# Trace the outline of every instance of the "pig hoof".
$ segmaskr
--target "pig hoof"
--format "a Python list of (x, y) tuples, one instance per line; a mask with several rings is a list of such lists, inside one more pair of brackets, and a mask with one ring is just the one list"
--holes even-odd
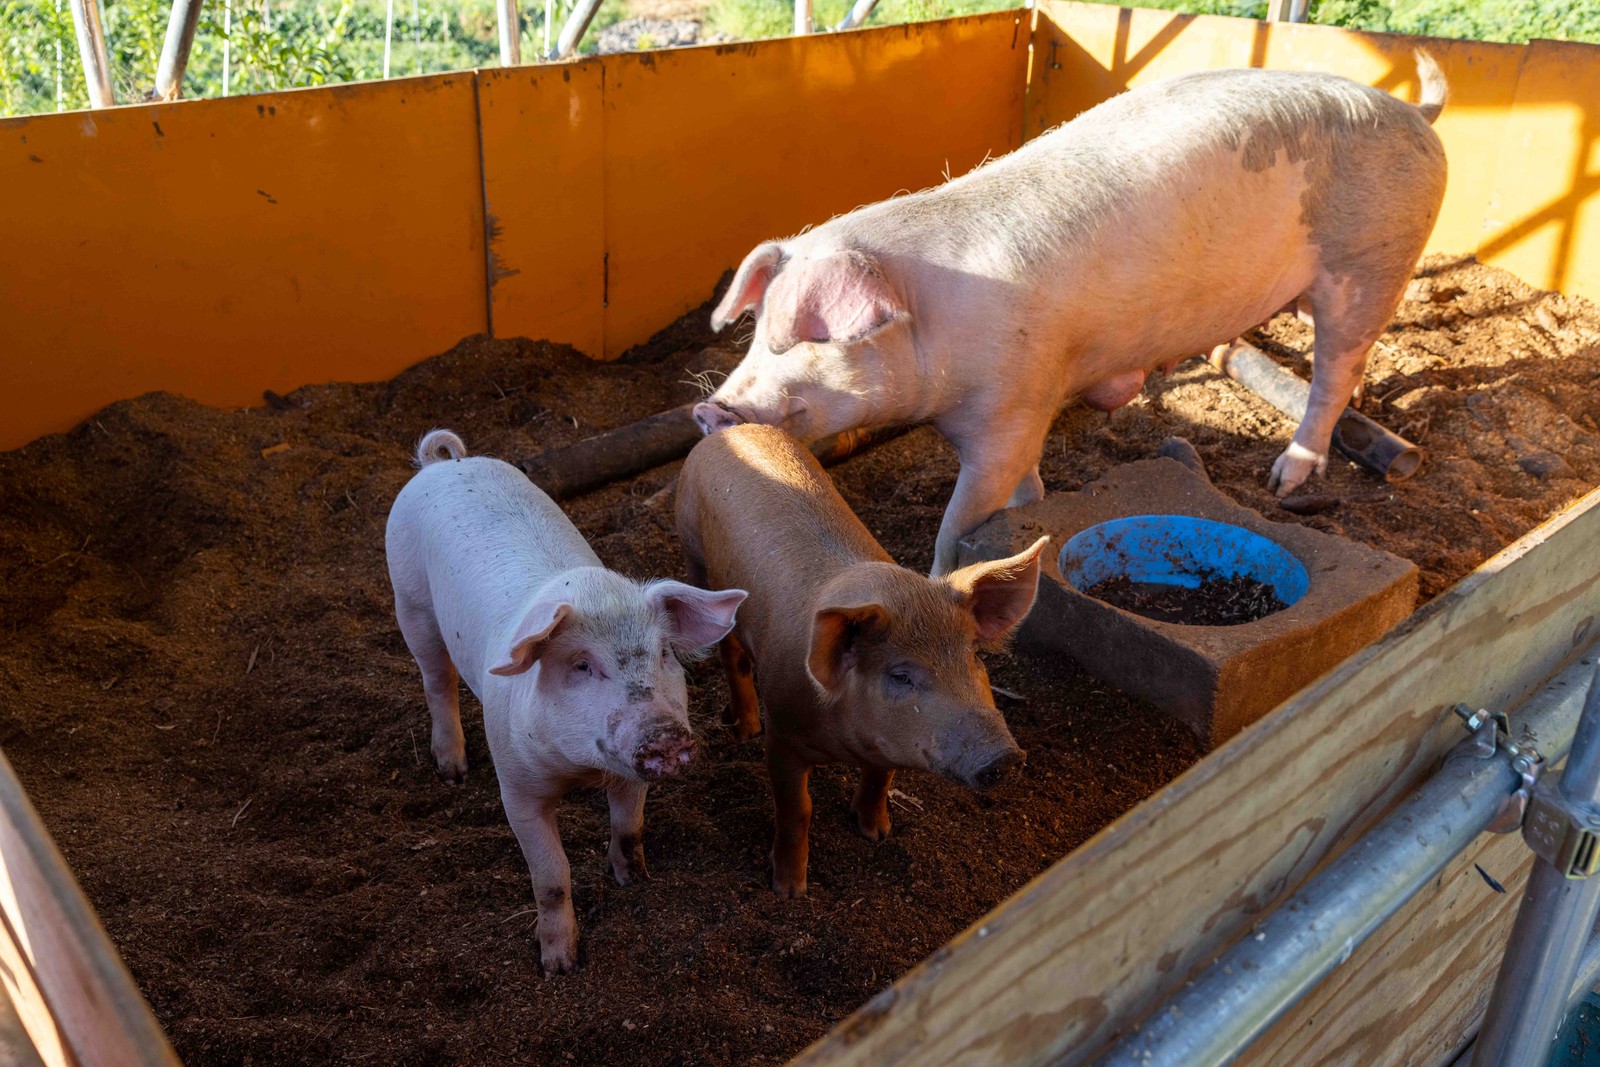
[(724, 713), (723, 721), (728, 727), (731, 735), (736, 741), (741, 742), (753, 740), (761, 735), (762, 729), (759, 717), (739, 716), (730, 709)]
[(801, 899), (807, 896), (807, 885), (804, 879), (796, 881), (775, 877), (773, 883), (773, 890), (780, 899)]
[(1320, 475), (1325, 473), (1327, 461), (1326, 453), (1317, 453), (1293, 441), (1274, 463), (1268, 485), (1269, 489), (1280, 498), (1285, 497), (1306, 482), (1313, 474)]
[(464, 784), (466, 776), (466, 763), (464, 758), (457, 761), (441, 760), (436, 763), (436, 769), (441, 779), (448, 784), (457, 785)]
[(617, 846), (612, 847), (609, 857), (615, 880), (619, 886), (626, 886), (636, 882), (650, 880), (641, 845), (635, 844), (632, 849), (621, 848)]
[(872, 843), (881, 843), (890, 835), (891, 827), (890, 821), (886, 815), (876, 818), (863, 817), (858, 813), (856, 821), (856, 829), (859, 835)]
[(541, 944), (541, 962), (545, 978), (552, 978), (558, 975), (571, 973), (577, 970), (576, 947), (575, 941), (557, 943)]

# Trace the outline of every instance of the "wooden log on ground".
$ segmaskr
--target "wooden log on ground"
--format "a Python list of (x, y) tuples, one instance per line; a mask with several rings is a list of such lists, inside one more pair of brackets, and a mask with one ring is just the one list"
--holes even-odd
[(570, 498), (683, 457), (701, 437), (701, 430), (691, 415), (694, 404), (686, 404), (564, 447), (550, 449), (519, 465), (532, 481), (555, 500)]
[[(1351, 460), (1391, 482), (1402, 481), (1415, 473), (1426, 456), (1421, 448), (1354, 410), (1347, 407), (1334, 428), (1332, 445)], [(1209, 359), (1215, 366), (1292, 418), (1303, 419), (1310, 394), (1310, 384), (1277, 364), (1255, 347), (1240, 341), (1217, 349)]]
[[(567, 499), (682, 458), (702, 436), (693, 416), (691, 403), (569, 445), (551, 449), (519, 464), (531, 480), (555, 500)], [(818, 440), (810, 448), (824, 465), (839, 461), (870, 446), (903, 433), (907, 426), (850, 429)]]

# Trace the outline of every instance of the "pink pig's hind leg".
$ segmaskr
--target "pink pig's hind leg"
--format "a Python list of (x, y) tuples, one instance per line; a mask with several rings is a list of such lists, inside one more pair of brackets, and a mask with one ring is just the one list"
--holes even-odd
[(404, 639), (419, 667), (432, 723), (431, 750), (439, 775), (447, 782), (458, 784), (464, 781), (467, 768), (464, 737), (460, 717), (458, 698), (458, 675), (439, 630), (431, 605), (421, 606), (397, 595), (397, 619)]

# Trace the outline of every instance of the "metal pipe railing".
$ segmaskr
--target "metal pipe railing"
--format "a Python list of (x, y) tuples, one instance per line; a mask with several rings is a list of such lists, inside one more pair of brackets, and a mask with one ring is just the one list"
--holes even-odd
[(204, 0), (174, 0), (158, 66), (153, 99), (168, 101), (177, 100), (182, 94), (182, 86)]
[(1593, 862), (1560, 848), (1564, 841), (1593, 855), (1596, 832), (1600, 827), (1600, 674), (1596, 673), (1563, 771), (1540, 782), (1524, 835), (1539, 855), (1529, 879), (1473, 1054), (1473, 1067), (1545, 1067), (1567, 1007), (1567, 994), (1580, 970), (1581, 958), (1600, 911), (1600, 877), (1593, 877)]
[(875, 8), (878, 0), (856, 0), (852, 7), (836, 28), (841, 31), (856, 28), (864, 24)]
[[(1100, 1067), (1217, 1067), (1230, 1063), (1334, 969), (1501, 815), (1508, 801), (1526, 784), (1530, 755), (1501, 745), (1486, 757), (1458, 747), (1440, 770), (1389, 815), (1222, 956), (1099, 1061)], [(1587, 694), (1599, 645), (1590, 648), (1581, 663), (1562, 672), (1520, 706), (1516, 723), (1524, 735), (1536, 738), (1542, 753), (1552, 762), (1569, 749)], [(1480, 726), (1475, 739), (1496, 728), (1492, 721)]]
[(71, 0), (71, 8), (80, 55), (83, 65), (90, 106), (97, 109), (114, 106), (116, 102), (110, 79), (110, 67), (104, 29), (104, 15), (100, 0)]
[(812, 31), (812, 0), (795, 0), (793, 29), (794, 35), (809, 35)]
[(496, 0), (501, 66), (506, 67), (521, 65), (520, 39), (520, 18), (516, 0)]
[(555, 59), (565, 58), (575, 53), (583, 37), (599, 8), (601, 0), (579, 0), (578, 4), (571, 13), (561, 30), (556, 47), (550, 58)]

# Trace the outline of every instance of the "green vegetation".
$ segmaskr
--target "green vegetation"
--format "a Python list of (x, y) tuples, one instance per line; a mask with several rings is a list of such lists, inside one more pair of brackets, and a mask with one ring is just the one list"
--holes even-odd
[[(1310, 16), (1312, 22), (1370, 30), (1483, 40), (1521, 42), (1537, 37), (1600, 43), (1600, 0), (1419, 0), (1312, 0)], [(738, 37), (768, 37), (789, 33), (793, 6), (784, 0), (714, 0), (706, 16), (711, 27)], [(1017, 6), (1009, 0), (881, 0), (869, 24), (888, 24), (977, 13)], [(1137, 0), (1135, 6), (1252, 18), (1266, 17), (1267, 0)], [(850, 5), (842, 0), (816, 0), (814, 9), (818, 26), (836, 25)]]
[[(382, 77), (386, 0), (230, 0), (208, 0), (183, 88), (189, 98), (223, 93), (224, 42), (228, 52), (230, 94)], [(1540, 37), (1600, 43), (1600, 0), (1312, 0), (1311, 21), (1372, 30), (1514, 42)], [(86, 94), (67, 0), (0, 0), (0, 115), (86, 107)], [(495, 64), (498, 52), (493, 0), (395, 0), (395, 18), (390, 69), (394, 76)], [(104, 0), (118, 100), (136, 100), (152, 87), (171, 0)], [(710, 0), (705, 17), (709, 28), (740, 38), (772, 37), (791, 32), (793, 0)], [(869, 23), (877, 26), (1015, 7), (1021, 0), (881, 0)], [(1266, 0), (1139, 0), (1144, 7), (1262, 18)], [(544, 8), (537, 0), (523, 0), (523, 52), (537, 55), (544, 35)], [(838, 24), (851, 0), (815, 0), (814, 15), (819, 28)], [(626, 0), (606, 0), (584, 44), (590, 49), (597, 31), (623, 17)], [(558, 28), (574, 0), (555, 0), (552, 22)]]
[[(229, 93), (233, 94), (383, 77), (385, 0), (230, 0), (206, 0), (184, 83), (185, 98), (222, 95), (225, 42), (228, 51)], [(0, 115), (87, 107), (86, 91), (68, 0), (0, 0)], [(497, 24), (493, 0), (396, 0), (389, 70), (394, 77), (498, 64)], [(103, 0), (114, 86), (119, 102), (133, 102), (152, 90), (171, 0)], [(525, 58), (537, 56), (544, 41), (544, 7), (540, 0), (522, 0), (522, 47)], [(584, 42), (622, 16), (615, 0), (602, 7)], [(574, 0), (554, 0), (552, 24), (558, 30)]]

